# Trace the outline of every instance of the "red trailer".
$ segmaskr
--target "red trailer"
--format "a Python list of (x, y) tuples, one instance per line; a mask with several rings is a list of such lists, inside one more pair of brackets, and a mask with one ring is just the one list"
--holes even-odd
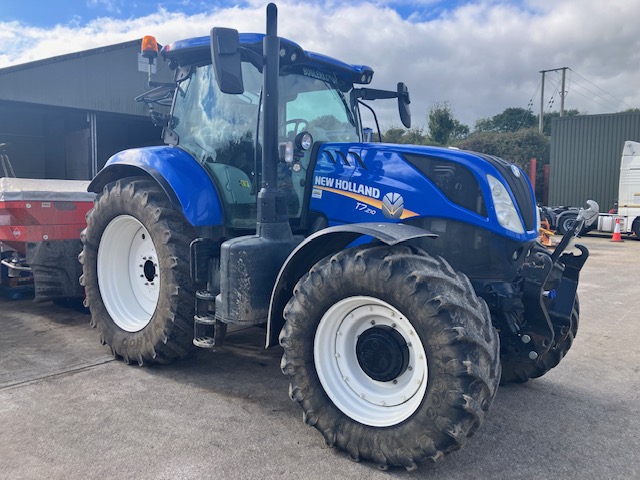
[(95, 194), (86, 192), (89, 181), (28, 179), (0, 177), (0, 241), (3, 247), (2, 258), (2, 286), (8, 290), (23, 287), (33, 279), (36, 302), (61, 298), (75, 298), (84, 296), (78, 282), (81, 270), (77, 257), (81, 250), (80, 232), (86, 227), (85, 215), (92, 207)]

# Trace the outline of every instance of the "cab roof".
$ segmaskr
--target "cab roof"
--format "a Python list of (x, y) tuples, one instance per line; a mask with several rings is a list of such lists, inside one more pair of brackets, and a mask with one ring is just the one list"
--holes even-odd
[[(353, 84), (370, 84), (374, 72), (370, 67), (363, 65), (354, 65), (320, 54), (303, 50), (297, 43), (280, 37), (280, 45), (285, 54), (281, 56), (281, 68), (294, 71), (299, 69), (302, 74), (337, 83), (341, 89), (346, 91), (352, 88)], [(160, 54), (175, 66), (180, 66), (192, 64), (211, 64), (210, 36), (203, 36), (174, 42), (163, 47)], [(254, 33), (240, 33), (240, 46), (244, 48), (243, 59), (262, 58), (263, 50), (262, 42), (265, 35)]]

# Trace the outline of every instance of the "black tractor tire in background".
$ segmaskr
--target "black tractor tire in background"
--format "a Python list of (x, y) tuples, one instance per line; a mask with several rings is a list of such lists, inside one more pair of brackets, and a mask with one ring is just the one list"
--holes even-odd
[[(579, 299), (577, 293), (571, 315), (571, 327), (566, 331), (555, 330), (556, 338), (549, 351), (534, 360), (526, 358), (516, 351), (512, 351), (508, 347), (519, 340), (509, 342), (502, 338), (502, 349), (501, 354), (502, 372), (501, 385), (509, 383), (525, 383), (531, 378), (537, 378), (544, 375), (550, 370), (558, 365), (568, 352), (572, 345), (577, 333), (579, 325)], [(545, 285), (545, 290), (552, 290), (557, 288), (565, 268), (556, 262)], [(543, 246), (536, 244), (532, 250), (531, 255), (539, 252), (547, 255), (551, 255)], [(546, 304), (550, 303), (550, 299), (545, 299)]]
[(557, 220), (557, 233), (564, 235), (573, 225), (577, 218), (577, 212), (566, 212), (561, 214)]
[(636, 217), (632, 225), (632, 230), (635, 235), (636, 239), (639, 239), (640, 241), (640, 217)]
[(101, 342), (109, 346), (114, 356), (128, 363), (135, 362), (139, 364), (166, 363), (187, 356), (192, 349), (194, 304), (195, 289), (189, 273), (189, 245), (196, 235), (195, 231), (182, 214), (174, 209), (166, 195), (154, 180), (142, 177), (129, 177), (106, 185), (94, 202), (94, 207), (87, 215), (87, 227), (81, 234), (83, 249), (79, 257), (84, 270), (79, 282), (85, 287), (86, 303), (91, 313), (91, 325), (98, 328)]
[(401, 466), (413, 471), (421, 461), (438, 461), (446, 454), (459, 449), (481, 424), (495, 396), (500, 378), (499, 339), (485, 302), (477, 298), (467, 277), (455, 271), (444, 260), (408, 246), (365, 246), (348, 249), (319, 261), (298, 283), (284, 313), (286, 323), (280, 334), (280, 343), (284, 350), (281, 367), (290, 380), (290, 397), (302, 406), (304, 421), (321, 432), (327, 444), (346, 451), (355, 460), (371, 460), (380, 467)]

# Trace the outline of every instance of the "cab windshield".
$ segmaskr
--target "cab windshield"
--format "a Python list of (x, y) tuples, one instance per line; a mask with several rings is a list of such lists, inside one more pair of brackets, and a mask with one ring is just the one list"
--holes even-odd
[[(193, 67), (190, 75), (177, 86), (170, 125), (177, 137), (179, 146), (204, 165), (213, 178), (225, 212), (225, 222), (228, 226), (242, 228), (255, 228), (256, 216), (256, 197), (259, 187), (262, 135), (260, 125), (262, 121), (261, 102), (262, 74), (253, 64), (242, 62), (245, 93), (236, 95), (224, 94), (218, 88), (211, 65)], [(340, 90), (323, 80), (290, 73), (279, 76), (279, 142), (292, 141), (299, 132), (310, 132), (315, 141), (352, 142), (359, 139), (357, 123)], [(305, 191), (306, 174), (310, 161), (310, 151), (299, 161), (302, 168), (295, 172), (288, 164), (278, 163), (278, 188), (286, 193), (289, 218), (300, 218)], [(259, 153), (256, 159), (256, 148)]]

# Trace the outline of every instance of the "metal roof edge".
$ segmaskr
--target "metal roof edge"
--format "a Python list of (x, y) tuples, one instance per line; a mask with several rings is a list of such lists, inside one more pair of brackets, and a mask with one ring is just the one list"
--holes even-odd
[(64, 54), (24, 63), (1, 68), (0, 69), (0, 75), (7, 74), (48, 65), (55, 63), (67, 61), (89, 56), (100, 54), (107, 52), (131, 47), (132, 46), (141, 44), (142, 38), (137, 39), (110, 45)]

